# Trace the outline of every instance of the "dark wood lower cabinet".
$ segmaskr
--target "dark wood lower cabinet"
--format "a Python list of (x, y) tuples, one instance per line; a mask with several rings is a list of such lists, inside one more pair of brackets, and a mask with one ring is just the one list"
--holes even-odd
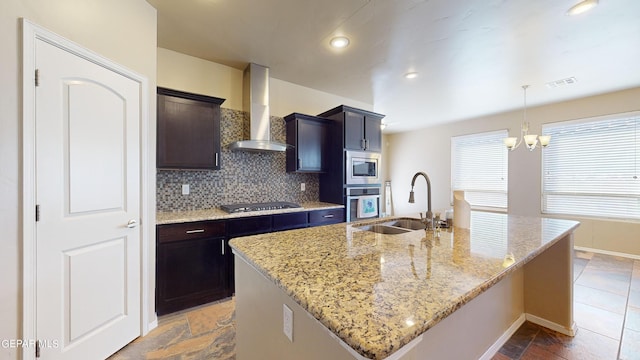
[[(273, 219), (272, 215), (246, 217), (231, 219), (227, 220), (227, 238), (230, 240), (236, 237), (255, 235), (272, 232), (272, 225)], [(229, 262), (228, 278), (230, 283), (231, 291), (235, 293), (235, 283), (234, 260), (233, 256), (231, 256)]]
[(344, 209), (326, 209), (259, 216), (173, 224), (158, 225), (156, 233), (156, 311), (159, 316), (220, 299), (233, 295), (235, 287), (233, 255), (227, 241), (236, 237), (254, 235), (284, 230), (332, 224), (344, 221)]
[(226, 239), (224, 222), (199, 222), (170, 225), (160, 225), (157, 229), (156, 284), (156, 311), (158, 315), (162, 315), (227, 297), (232, 295), (232, 289), (230, 285), (228, 273), (230, 254)]
[(265, 216), (242, 217), (227, 220), (227, 234), (229, 239), (236, 237), (253, 235), (271, 232), (272, 230), (272, 215), (263, 215)]
[(335, 209), (331, 209), (310, 211), (308, 217), (309, 227), (326, 225), (338, 223), (345, 221), (345, 214), (344, 209), (340, 208)]
[(273, 215), (273, 222), (272, 231), (280, 231), (301, 228), (308, 227), (308, 217), (307, 212), (292, 212), (294, 213), (277, 214)]

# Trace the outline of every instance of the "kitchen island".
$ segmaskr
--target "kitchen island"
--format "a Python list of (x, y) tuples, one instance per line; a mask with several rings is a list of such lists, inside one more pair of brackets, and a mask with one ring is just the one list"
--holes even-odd
[[(439, 235), (421, 230), (392, 234), (375, 233), (362, 226), (373, 223), (341, 224), (239, 238), (230, 241), (235, 257), (236, 289), (237, 359), (405, 359), (450, 358), (467, 359), (490, 358), (500, 346), (526, 319), (569, 335), (574, 335), (572, 278), (573, 232), (579, 224), (575, 221), (473, 212), (471, 218), (471, 228), (442, 230)], [(283, 307), (291, 308), (293, 320), (291, 340), (283, 334)], [(372, 222), (388, 222), (394, 219), (378, 219)]]

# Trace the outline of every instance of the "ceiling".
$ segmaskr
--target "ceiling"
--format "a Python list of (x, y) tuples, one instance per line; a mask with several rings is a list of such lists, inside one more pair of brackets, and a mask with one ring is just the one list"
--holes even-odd
[[(567, 16), (565, 11), (580, 0), (257, 0), (146, 0), (158, 10), (158, 46), (241, 69), (251, 62), (270, 67), (271, 77), (371, 104), (376, 112), (386, 114), (387, 132), (404, 131), (522, 108), (523, 102), (522, 85), (528, 84), (527, 99), (529, 106), (556, 102), (640, 86), (640, 0), (602, 0), (592, 11), (575, 16)], [(346, 35), (352, 41), (347, 48), (337, 51), (328, 45), (334, 35)], [(575, 76), (575, 84), (551, 88), (544, 84)], [(404, 74), (413, 71), (420, 73), (416, 79), (405, 79)]]

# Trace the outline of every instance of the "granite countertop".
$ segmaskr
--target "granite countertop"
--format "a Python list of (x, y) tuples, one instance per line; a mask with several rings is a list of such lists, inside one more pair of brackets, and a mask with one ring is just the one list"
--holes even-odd
[(339, 208), (344, 208), (344, 205), (321, 202), (306, 202), (300, 204), (301, 208), (296, 208), (256, 211), (248, 212), (228, 213), (218, 208), (199, 210), (168, 212), (156, 212), (156, 225), (179, 223), (209, 220), (214, 220), (234, 218), (255, 216), (304, 211), (332, 209)]
[[(229, 242), (235, 253), (250, 263), (324, 325), (361, 355), (371, 359), (384, 359), (408, 343), (553, 244), (578, 226), (578, 222), (558, 219), (526, 217), (482, 212), (471, 212), (471, 230), (455, 228), (442, 230), (439, 237), (421, 230), (394, 235), (383, 235), (361, 229), (357, 226), (372, 222), (348, 223), (237, 238)], [(373, 222), (387, 222), (392, 219), (378, 219)]]

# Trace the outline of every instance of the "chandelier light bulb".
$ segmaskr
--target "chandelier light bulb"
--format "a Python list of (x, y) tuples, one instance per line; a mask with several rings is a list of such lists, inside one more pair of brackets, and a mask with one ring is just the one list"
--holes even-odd
[(504, 138), (503, 141), (504, 145), (506, 146), (508, 150), (512, 150), (515, 149), (517, 142), (518, 138), (516, 137), (506, 137), (508, 138)]
[(549, 145), (551, 137), (550, 135), (540, 135), (538, 138), (541, 146), (543, 147), (547, 147)]
[(538, 141), (537, 139), (537, 135), (531, 134), (527, 134), (529, 135), (524, 135), (524, 140), (527, 147), (530, 151), (533, 151), (534, 150), (536, 146)]

